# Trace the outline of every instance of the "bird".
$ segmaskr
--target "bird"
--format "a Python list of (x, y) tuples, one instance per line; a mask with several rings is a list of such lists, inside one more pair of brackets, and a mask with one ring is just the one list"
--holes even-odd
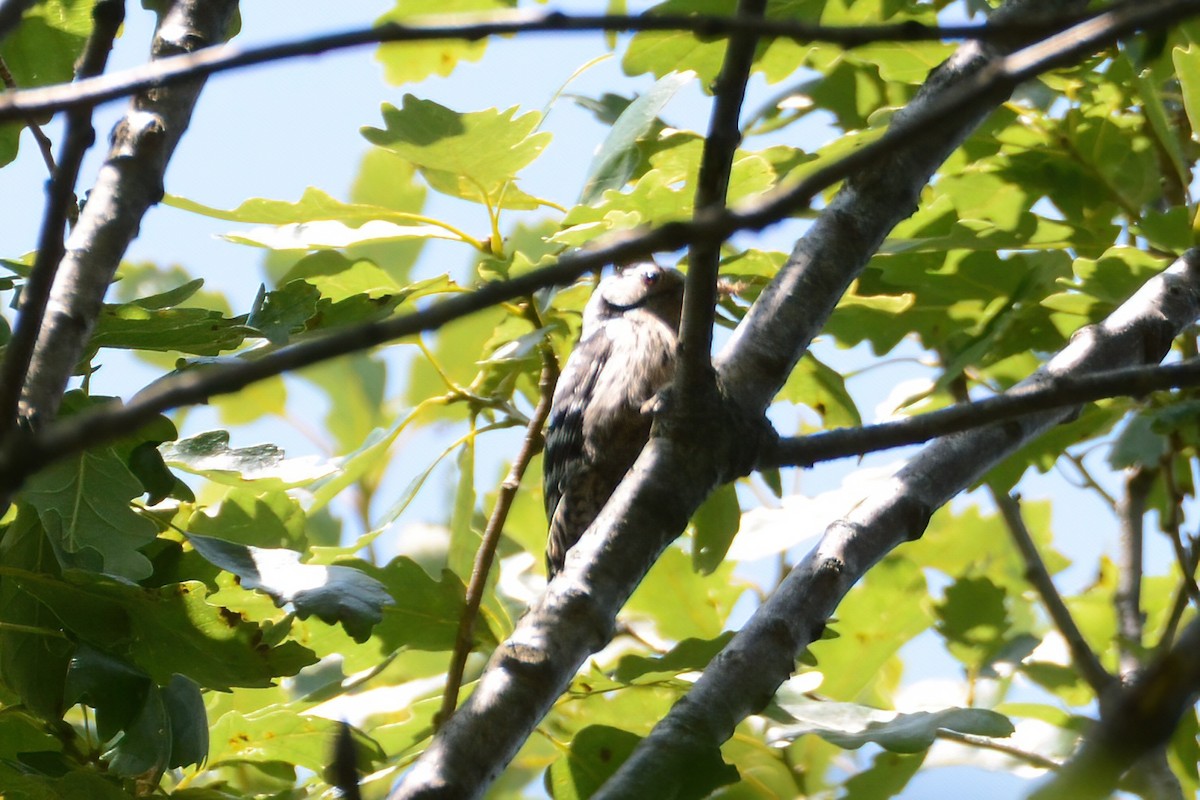
[(562, 370), (552, 397), (545, 443), (543, 477), (545, 504), (549, 527), (546, 551), (547, 576), (552, 579), (564, 566), (566, 554), (594, 520), (647, 443), (652, 421), (651, 400), (673, 380), (684, 285), (683, 273), (650, 261), (626, 265), (600, 282), (584, 309), (580, 338)]

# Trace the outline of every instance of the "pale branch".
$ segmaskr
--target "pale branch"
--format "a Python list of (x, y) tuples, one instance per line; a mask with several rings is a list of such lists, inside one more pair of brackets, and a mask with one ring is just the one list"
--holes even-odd
[[(35, 343), (41, 328), (52, 285), (64, 252), (64, 238), (68, 224), (78, 218), (75, 187), (84, 156), (96, 140), (89, 107), (77, 107), (67, 111), (61, 150), (57, 164), (52, 170), (34, 264), (31, 273), (20, 294), (19, 316), (11, 338), (5, 349), (3, 363), (0, 367), (0, 441), (18, 424), (18, 404)], [(92, 9), (93, 29), (87, 41), (77, 69), (77, 78), (81, 80), (101, 74), (104, 70), (115, 37), (125, 17), (124, 0), (99, 0)]]
[(539, 382), (539, 400), (527, 424), (521, 447), (498, 491), (496, 501), (477, 550), (470, 578), (466, 590), (464, 606), (443, 694), (443, 700), (437, 723), (439, 727), (447, 721), (455, 711), (467, 659), (474, 647), (474, 628), (497, 547), (513, 502), (529, 464), (543, 446), (542, 430), (549, 413), (553, 394), (559, 371), (555, 357), (547, 344), (542, 350), (543, 365)]
[(717, 15), (568, 15), (558, 11), (518, 11), (489, 21), (441, 25), (414, 25), (391, 23), (335, 34), (328, 34), (248, 48), (231, 45), (170, 60), (136, 67), (85, 83), (29, 89), (0, 98), (0, 122), (31, 113), (43, 114), (59, 111), (76, 104), (94, 105), (150, 88), (275, 61), (376, 44), (458, 39), (475, 40), (501, 35), (603, 31), (622, 32), (655, 31), (690, 31), (700, 36), (717, 37), (745, 34), (807, 42), (825, 42), (851, 47), (886, 41), (921, 41), (974, 40), (1003, 42), (1026, 41), (1085, 18), (1082, 14), (1039, 15), (1033, 23), (1008, 21), (946, 26), (930, 26), (911, 21), (885, 25), (827, 26), (790, 20), (757, 20)]
[[(200, 81), (171, 88), (152, 90), (134, 98), (130, 109), (114, 129), (110, 151), (78, 222), (69, 237), (46, 306), (46, 312), (34, 346), (20, 400), (20, 414), (33, 420), (35, 426), (53, 420), (66, 386), (85, 349), (104, 296), (128, 244), (136, 234), (146, 209), (161, 199), (165, 166), (188, 122), (202, 85)], [(162, 58), (222, 39), (237, 3), (233, 0), (179, 0), (161, 17), (152, 48), (152, 57)], [(20, 448), (14, 439), (26, 437), (8, 436), (4, 446)]]
[(1140, 668), (1144, 629), (1141, 596), (1141, 586), (1144, 575), (1144, 521), (1148, 495), (1160, 470), (1140, 465), (1127, 470), (1124, 483), (1124, 494), (1117, 507), (1119, 526), (1117, 569), (1117, 584), (1113, 600), (1118, 630), (1119, 673), (1123, 679), (1129, 678)]
[(1021, 749), (996, 738), (960, 732), (947, 729), (938, 729), (935, 735), (939, 739), (971, 747), (993, 751), (1005, 755), (1034, 767), (1053, 771), (1061, 768), (1061, 763), (1056, 760), (1031, 751)]
[(1200, 690), (1200, 620), (1193, 620), (1184, 630), (1175, 645), (1138, 674), (1131, 685), (1122, 691), (1113, 704), (1112, 711), (1100, 720), (1071, 759), (1049, 780), (1030, 795), (1031, 800), (1047, 800), (1070, 797), (1074, 800), (1108, 797), (1123, 774), (1145, 757), (1161, 751), (1174, 732), (1183, 713), (1192, 707)]
[[(1100, 371), (1093, 374), (1055, 376), (1038, 385), (1020, 386), (998, 395), (955, 405), (913, 417), (850, 428), (837, 428), (797, 437), (781, 438), (773, 448), (765, 452), (758, 463), (760, 469), (789, 466), (810, 466), (819, 462), (860, 455), (901, 446), (922, 443), (943, 435), (967, 430), (1036, 412), (1072, 406), (1115, 397), (1142, 397), (1156, 391), (1200, 386), (1200, 358), (1184, 362), (1147, 365)], [(1193, 252), (1200, 258), (1200, 250)]]
[[(664, 785), (691, 760), (715, 753), (742, 719), (761, 710), (794, 669), (794, 658), (814, 641), (846, 592), (876, 562), (904, 542), (921, 536), (932, 514), (1018, 448), (1072, 415), (1070, 409), (1032, 414), (1016, 420), (938, 439), (930, 444), (827, 529), (820, 543), (786, 578), (689, 690), (594, 798), (633, 797), (639, 787)], [(1152, 279), (1101, 323), (1080, 330), (1067, 346), (1025, 382), (1037, 384), (1054, 375), (1095, 370), (1160, 359), (1169, 349), (1173, 338), (1200, 316), (1200, 252), (1192, 252)]]
[[(759, 413), (768, 406), (852, 280), (857, 277), (893, 225), (913, 212), (921, 187), (960, 142), (1019, 82), (1092, 53), (1129, 31), (1200, 12), (1200, 0), (1160, 0), (1154, 3), (1124, 4), (1008, 55), (975, 41), (962, 45), (950, 59), (934, 70), (914, 100), (894, 117), (886, 133), (872, 144), (891, 143), (887, 166), (854, 174), (797, 245), (787, 262), (764, 290), (715, 360), (719, 376), (731, 398), (748, 413)], [(1007, 18), (1047, 4), (1017, 4), (997, 12)], [(870, 154), (850, 166), (853, 171), (880, 163)], [(1055, 10), (1074, 10), (1082, 5), (1070, 1), (1054, 5)]]
[(1104, 668), (1096, 654), (1090, 647), (1054, 584), (1034, 541), (1023, 520), (1018, 499), (989, 485), (989, 489), (1013, 541), (1025, 564), (1025, 577), (1037, 593), (1051, 620), (1066, 642), (1074, 665), (1103, 706), (1118, 683), (1117, 679)]
[[(713, 87), (714, 97), (708, 132), (704, 140), (694, 200), (695, 213), (723, 211), (726, 207), (728, 189), (734, 157), (742, 138), (739, 122), (746, 90), (759, 40), (751, 34), (737, 34), (731, 38), (722, 67)], [(685, 403), (712, 391), (715, 385), (711, 358), (714, 316), (717, 300), (721, 242), (695, 243), (688, 251), (688, 267), (680, 328), (677, 372), (673, 386), (677, 402)], [(739, 0), (736, 18), (746, 20), (760, 18), (765, 14), (766, 0)]]
[[(434, 739), (392, 795), (393, 799), (436, 796), (477, 797), (495, 779), (556, 699), (580, 664), (611, 637), (615, 615), (665, 546), (681, 532), (693, 512), (716, 485), (749, 468), (764, 438), (759, 419), (727, 403), (716, 403), (710, 410), (690, 409), (686, 419), (676, 419), (671, 406), (657, 420), (649, 444), (595, 522), (568, 553), (565, 566), (517, 626), (512, 636), (495, 651), (474, 692)], [(759, 208), (731, 214), (741, 222), (763, 219), (812, 190), (803, 183), (827, 184), (854, 174), (865, 187), (856, 192), (868, 206), (867, 215), (879, 214), (888, 230), (896, 218), (892, 191), (873, 192), (867, 168), (887, 153), (887, 173), (898, 173), (914, 184), (899, 193), (913, 201), (937, 164), (920, 161), (920, 168), (896, 169), (896, 162), (914, 161), (915, 157), (897, 158), (897, 150), (929, 151), (925, 125), (940, 132), (953, 128), (952, 141), (942, 142), (947, 155), (1005, 95), (1012, 76), (994, 68), (981, 77), (980, 66), (988, 62), (975, 45), (963, 46), (967, 53), (943, 66), (934, 87), (923, 93), (918, 110), (896, 118), (888, 134), (832, 165), (821, 168), (794, 187), (773, 193)], [(833, 258), (860, 234), (854, 226), (831, 223), (823, 236)], [(814, 308), (831, 309), (844, 286), (839, 280), (818, 280), (804, 288), (823, 297)], [(786, 647), (764, 654), (771, 673), (790, 671), (793, 651)], [(792, 348), (790, 339), (774, 338), (761, 342), (762, 350)], [(969, 118), (949, 125), (948, 114), (959, 107), (970, 107)], [(702, 231), (712, 234), (722, 218), (716, 216)], [(828, 208), (821, 219), (847, 212)], [(812, 322), (814, 330), (822, 326), (824, 316)], [(989, 95), (980, 100), (972, 93), (983, 91)], [(832, 240), (844, 236), (843, 248)], [(653, 781), (636, 785), (667, 785)], [(764, 335), (760, 329), (750, 339)]]

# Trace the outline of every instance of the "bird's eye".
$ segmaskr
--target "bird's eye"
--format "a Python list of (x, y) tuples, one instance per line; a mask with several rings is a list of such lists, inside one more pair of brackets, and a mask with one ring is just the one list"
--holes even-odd
[(661, 276), (658, 271), (647, 271), (642, 274), (642, 280), (645, 285), (652, 286), (658, 282)]

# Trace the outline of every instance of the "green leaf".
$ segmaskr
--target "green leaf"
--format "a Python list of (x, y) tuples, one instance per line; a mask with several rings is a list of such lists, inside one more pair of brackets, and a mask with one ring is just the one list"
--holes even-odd
[(865, 744), (875, 743), (889, 751), (899, 753), (918, 753), (927, 749), (934, 741), (939, 730), (990, 737), (1008, 737), (1015, 731), (1013, 725), (1004, 715), (983, 708), (948, 708), (934, 712), (897, 713), (851, 703), (811, 700), (801, 696), (776, 699), (777, 706), (796, 724), (784, 724), (773, 730), (769, 736), (771, 742), (790, 742), (806, 734), (815, 734), (844, 749), (857, 749)]
[(460, 447), (456, 461), (457, 478), (450, 518), (450, 540), (447, 565), (451, 571), (460, 576), (471, 575), (476, 553), (482, 541), (481, 532), (475, 527), (476, 500), (475, 485), (475, 443), (472, 437)]
[(631, 102), (614, 122), (609, 133), (592, 159), (579, 200), (581, 204), (590, 204), (600, 197), (604, 191), (611, 189), (620, 190), (633, 174), (639, 159), (636, 142), (653, 129), (662, 110), (680, 89), (696, 77), (692, 72), (670, 73), (656, 82), (651, 88)]
[(76, 457), (61, 460), (35, 474), (27, 483), (21, 496), (35, 509), (51, 541), (74, 563), (73, 554), (81, 556), (86, 564), (97, 555), (102, 563), (95, 566), (105, 572), (132, 580), (145, 579), (151, 572), (150, 562), (138, 550), (155, 539), (157, 533), (154, 523), (134, 511), (129, 502), (144, 491), (141, 483), (110, 448), (85, 451)]
[[(607, 725), (590, 725), (576, 734), (566, 755), (552, 764), (546, 777), (548, 788), (556, 800), (583, 800), (591, 796), (625, 761), (643, 737)], [(707, 798), (716, 788), (734, 783), (738, 780), (737, 769), (723, 762), (719, 751), (714, 748), (711, 752), (702, 754), (691, 753), (687, 756), (688, 770), (675, 772), (675, 786), (654, 786), (656, 796), (676, 798)]]
[(917, 774), (925, 759), (925, 753), (905, 754), (883, 751), (876, 754), (872, 761), (871, 766), (848, 779), (844, 785), (845, 791), (843, 800), (885, 800), (896, 796), (906, 787), (913, 776)]
[[(211, 737), (212, 747), (208, 755), (209, 765), (216, 766), (225, 763), (252, 762), (282, 762), (319, 773), (323, 771), (329, 762), (332, 744), (341, 722), (281, 709), (250, 716), (233, 711), (222, 716), (213, 725)], [(375, 742), (358, 732), (354, 732), (356, 748), (374, 765), (386, 757)]]
[(152, 780), (157, 779), (167, 767), (171, 754), (171, 738), (170, 725), (160, 691), (155, 687), (146, 696), (137, 715), (109, 750), (102, 755), (109, 761), (109, 768), (116, 774), (129, 777), (136, 776), (150, 776)]
[(726, 484), (713, 492), (696, 511), (691, 521), (694, 532), (692, 556), (693, 568), (704, 575), (711, 574), (724, 560), (730, 546), (739, 529), (741, 517), (741, 510), (734, 484)]
[(701, 576), (692, 569), (691, 557), (680, 548), (670, 548), (664, 552), (646, 580), (641, 583), (626, 606), (627, 612), (651, 620), (663, 638), (679, 641), (689, 638), (713, 639), (724, 631), (729, 611), (745, 589), (745, 585), (733, 577), (733, 564), (724, 561), (710, 574)]
[(309, 545), (305, 533), (307, 519), (300, 502), (283, 491), (262, 492), (249, 489), (233, 489), (226, 494), (212, 515), (199, 510), (191, 514), (182, 525), (188, 534), (198, 534), (235, 543), (263, 548), (287, 548), (301, 551)]
[(130, 665), (124, 661), (85, 644), (80, 644), (72, 657), (66, 679), (65, 698), (68, 706), (83, 702), (95, 709), (96, 733), (103, 742), (109, 740), (131, 725), (143, 710), (152, 686), (149, 676), (145, 672)]
[(946, 589), (943, 601), (934, 605), (934, 609), (938, 619), (937, 630), (946, 640), (950, 652), (975, 672), (991, 661), (1003, 647), (1012, 624), (1005, 605), (1006, 591), (985, 577), (973, 578), (967, 577), (958, 579)]
[(495, 109), (460, 114), (434, 102), (405, 95), (400, 109), (385, 103), (383, 110), (385, 129), (363, 128), (367, 140), (412, 162), (434, 189), (453, 196), (499, 208), (537, 208), (540, 202), (511, 186), (518, 172), (534, 160), (550, 141), (550, 133), (534, 133), (541, 115), (531, 111), (516, 117), (516, 106), (502, 112)]
[[(459, 622), (465, 603), (465, 587), (460, 579), (448, 570), (443, 570), (440, 580), (434, 580), (412, 559), (400, 556), (382, 568), (361, 565), (360, 569), (381, 582), (396, 604), (383, 608), (383, 620), (373, 632), (385, 651), (407, 647), (419, 650), (449, 650), (457, 637)], [(481, 640), (495, 644), (496, 638), (482, 619), (475, 627), (475, 636)]]
[(338, 565), (326, 566), (300, 563), (300, 553), (285, 549), (267, 549), (243, 545), (198, 535), (189, 535), (188, 540), (207, 560), (238, 577), (243, 588), (265, 592), (280, 607), (291, 603), (302, 620), (313, 614), (328, 624), (341, 624), (354, 639), (361, 643), (370, 637), (372, 627), (382, 620), (382, 608), (394, 602), (380, 582), (356, 569)]
[(666, 677), (673, 677), (681, 673), (703, 670), (708, 664), (732, 639), (734, 635), (733, 631), (728, 631), (712, 639), (700, 639), (690, 638), (682, 641), (662, 656), (648, 657), (637, 655), (626, 655), (621, 657), (613, 674), (614, 679), (623, 683), (631, 683), (637, 680), (656, 681)]
[(99, 314), (88, 345), (93, 351), (100, 348), (129, 349), (159, 352), (177, 352), (200, 356), (215, 356), (240, 346), (246, 337), (254, 333), (240, 318), (226, 318), (220, 312), (198, 308), (146, 308), (138, 301), (121, 305), (105, 305)]
[[(379, 47), (377, 57), (384, 68), (384, 74), (389, 83), (397, 86), (422, 81), (434, 75), (448, 76), (461, 61), (478, 61), (482, 56), (488, 39), (472, 40), (442, 39), (424, 42), (407, 42), (390, 45), (384, 44)], [(476, 14), (506, 10), (516, 5), (515, 0), (397, 0), (395, 7), (378, 20), (377, 24), (418, 22), (420, 17), (429, 15)]]
[(167, 765), (170, 769), (203, 763), (209, 751), (209, 733), (207, 713), (200, 687), (193, 681), (181, 675), (174, 675), (166, 686), (161, 689), (162, 700), (170, 726), (171, 736), (171, 755)]
[(924, 576), (918, 567), (906, 558), (892, 555), (879, 562), (855, 588), (850, 591), (839, 606), (837, 628), (840, 638), (816, 640), (810, 647), (824, 677), (821, 686), (822, 693), (839, 700), (858, 700), (867, 691), (886, 691), (877, 683), (887, 677), (886, 667), (904, 644), (927, 628), (931, 621), (924, 604), (927, 588)]
[(256, 299), (255, 307), (246, 320), (247, 326), (259, 332), (274, 344), (281, 345), (287, 343), (292, 335), (303, 331), (311, 318), (315, 315), (320, 293), (316, 287), (304, 281), (291, 281), (279, 289), (264, 293), (260, 286), (260, 297)]
[(777, 399), (804, 404), (818, 413), (827, 427), (851, 427), (862, 425), (862, 418), (852, 397), (846, 388), (843, 377), (835, 370), (823, 363), (810, 353), (806, 353), (793, 370)]
[[(25, 590), (15, 577), (0, 575), (0, 644), (0, 674), (6, 687), (16, 693), (26, 708), (44, 719), (59, 720), (66, 706), (64, 698), (66, 677), (74, 645), (60, 634), (61, 624), (50, 610)], [(59, 568), (53, 552), (33, 510), (21, 503), (16, 521), (8, 525), (0, 544), (0, 560), (7, 568), (25, 570), (33, 574), (56, 574)]]
[(203, 433), (196, 436), (162, 445), (160, 449), (165, 462), (169, 465), (226, 485), (241, 486), (252, 483), (259, 489), (285, 489), (307, 485), (334, 472), (335, 466), (314, 457), (287, 459), (282, 449), (270, 443), (241, 448), (229, 448), (230, 434), (222, 429)]
[(45, 604), (78, 639), (116, 653), (147, 672), (158, 685), (166, 685), (174, 674), (184, 675), (209, 689), (227, 690), (235, 686), (265, 687), (277, 676), (292, 675), (315, 660), (311, 652), (291, 641), (276, 646), (264, 645), (262, 628), (205, 601), (208, 591), (202, 583), (191, 581), (148, 589), (121, 583), (103, 576), (73, 571), (58, 579), (23, 580), (21, 586)]

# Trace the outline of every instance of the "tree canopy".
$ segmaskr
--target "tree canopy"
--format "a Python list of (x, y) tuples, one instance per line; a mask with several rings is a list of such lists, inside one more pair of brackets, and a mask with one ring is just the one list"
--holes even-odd
[[(4, 203), (43, 204), (36, 250), (0, 253), (0, 288), (14, 299), (0, 318), (0, 793), (9, 798), (306, 798), (361, 791), (363, 797), (887, 797), (941, 794), (970, 780), (1001, 796), (1176, 798), (1200, 792), (1200, 638), (1196, 504), (1200, 257), (1194, 172), (1200, 153), (1200, 2), (676, 0), (560, 12), (515, 0), (404, 1), (358, 29), (244, 47), (237, 0), (1, 0), (0, 165), (43, 159), (50, 178)], [(553, 382), (579, 334), (580, 312), (603, 269), (650, 257), (687, 273), (678, 375), (655, 405), (652, 439), (604, 511), (546, 585), (540, 447)], [(195, 118), (218, 117), (229, 133), (209, 159), (240, 162), (236, 109), (205, 105), (206, 79), (340, 49), (379, 62), (378, 115), (349, 121), (320, 115), (321, 93), (305, 94), (314, 122), (360, 128), (361, 162), (351, 188), (311, 185), (297, 198), (252, 196), (223, 208), (175, 190), (169, 165)], [(568, 35), (603, 42), (623, 75), (602, 93), (575, 89), (597, 61), (582, 55), (556, 93), (480, 108), (432, 97), (438, 77), (489, 59), (500, 36), (521, 42), (529, 70), (547, 41)], [(192, 263), (186, 245), (143, 262), (126, 254), (153, 206), (178, 219), (220, 220), (228, 247), (263, 250), (261, 276)], [(144, 66), (105, 68), (126, 15), (155, 13), (158, 25)], [(585, 108), (600, 146), (556, 142), (545, 118), (560, 107)], [(95, 176), (83, 169), (99, 104), (125, 105)], [(534, 189), (526, 176), (566, 153), (583, 180)], [(704, 106), (703, 126), (679, 121), (684, 102)], [(811, 496), (809, 475), (842, 487)]]

